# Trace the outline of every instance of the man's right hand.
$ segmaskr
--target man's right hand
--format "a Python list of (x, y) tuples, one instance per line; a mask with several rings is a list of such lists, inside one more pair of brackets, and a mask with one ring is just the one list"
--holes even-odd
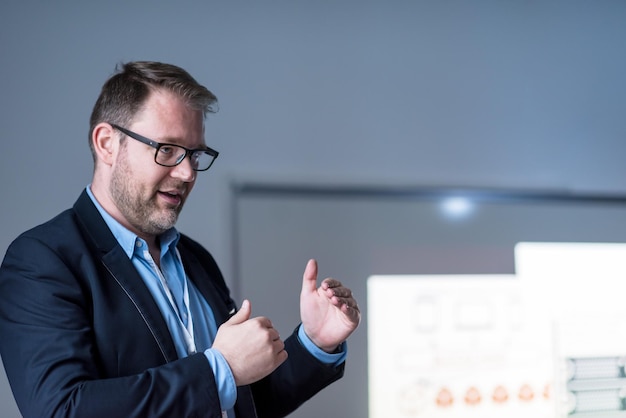
[(288, 355), (284, 348), (284, 344), (279, 335), (278, 331), (273, 328), (270, 320), (265, 317), (250, 318), (251, 314), (251, 305), (248, 300), (244, 300), (240, 310), (226, 322), (219, 327), (212, 347), (220, 352), (229, 364), (237, 386), (247, 385), (255, 382), (268, 375), (287, 359)]

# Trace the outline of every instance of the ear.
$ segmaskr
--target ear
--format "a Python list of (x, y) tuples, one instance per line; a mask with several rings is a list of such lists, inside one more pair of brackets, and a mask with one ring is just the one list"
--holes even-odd
[(119, 142), (114, 129), (109, 123), (101, 123), (96, 125), (93, 131), (91, 138), (97, 158), (97, 160), (107, 165), (111, 165), (114, 163), (119, 147)]

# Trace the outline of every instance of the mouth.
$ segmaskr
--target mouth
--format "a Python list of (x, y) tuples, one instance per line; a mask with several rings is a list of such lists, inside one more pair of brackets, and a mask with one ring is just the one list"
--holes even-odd
[(168, 191), (158, 191), (157, 193), (164, 201), (170, 205), (174, 206), (178, 206), (182, 204), (184, 197), (184, 191), (174, 190), (170, 190)]

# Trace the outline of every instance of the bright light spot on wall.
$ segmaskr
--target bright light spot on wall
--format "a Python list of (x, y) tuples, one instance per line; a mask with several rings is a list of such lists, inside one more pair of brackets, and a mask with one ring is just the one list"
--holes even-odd
[(444, 199), (441, 203), (440, 208), (445, 216), (452, 219), (462, 219), (467, 217), (473, 212), (474, 208), (474, 204), (469, 199), (462, 197), (452, 197)]

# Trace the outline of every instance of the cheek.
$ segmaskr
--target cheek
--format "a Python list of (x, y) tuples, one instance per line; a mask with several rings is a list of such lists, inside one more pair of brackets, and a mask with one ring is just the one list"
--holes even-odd
[(134, 178), (130, 181), (147, 184), (157, 185), (167, 180), (169, 176), (170, 170), (169, 168), (160, 166), (155, 163), (151, 163), (147, 164), (144, 161), (143, 164), (138, 164), (133, 167), (132, 171)]

